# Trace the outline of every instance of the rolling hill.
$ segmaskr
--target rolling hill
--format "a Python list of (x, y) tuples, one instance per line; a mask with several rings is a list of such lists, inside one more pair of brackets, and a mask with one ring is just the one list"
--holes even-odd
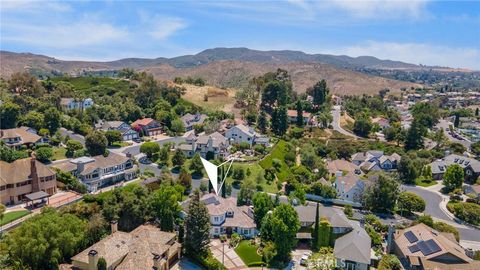
[(354, 57), (303, 53), (298, 51), (261, 51), (244, 48), (217, 48), (205, 50), (195, 55), (188, 55), (171, 58), (157, 58), (153, 59), (137, 58), (130, 58), (107, 62), (65, 61), (42, 55), (27, 53), (19, 53), (0, 51), (0, 76), (7, 77), (15, 72), (26, 71), (38, 75), (54, 75), (64, 73), (72, 75), (81, 75), (89, 72), (118, 70), (127, 67), (152, 72), (158, 79), (171, 80), (176, 76), (184, 77), (188, 76), (204, 78), (208, 83), (220, 87), (228, 87), (237, 88), (245, 86), (251, 78), (279, 68), (288, 70), (292, 77), (294, 89), (299, 92), (303, 92), (317, 81), (321, 79), (326, 79), (333, 93), (355, 95), (378, 93), (381, 89), (388, 88), (395, 92), (403, 88), (417, 87), (421, 85), (415, 83), (405, 82), (367, 74), (355, 71), (356, 68), (387, 69), (420, 69), (420, 66), (397, 61), (383, 60), (368, 56), (352, 58)]

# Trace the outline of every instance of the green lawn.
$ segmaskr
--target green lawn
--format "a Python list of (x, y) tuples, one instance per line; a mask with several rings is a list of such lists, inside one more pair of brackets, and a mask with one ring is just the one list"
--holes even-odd
[(52, 160), (59, 160), (64, 159), (66, 158), (65, 154), (66, 154), (67, 149), (62, 147), (53, 147), (53, 155)]
[[(237, 162), (233, 163), (232, 168), (235, 167), (241, 167), (245, 170), (245, 174), (248, 168), (251, 172), (250, 176), (245, 176), (246, 179), (247, 177), (251, 179), (256, 183), (257, 179), (258, 174), (259, 175), (263, 176), (264, 174), (264, 170), (257, 162), (251, 163), (241, 163)], [(271, 182), (269, 185), (266, 180), (262, 177), (262, 180), (260, 184), (263, 188), (263, 191), (271, 193), (275, 193), (279, 191), (278, 190), (275, 182)], [(232, 184), (235, 180), (230, 177), (228, 177), (226, 181), (227, 183)]]
[(278, 179), (283, 182), (286, 178), (290, 172), (289, 167), (285, 162), (285, 155), (287, 152), (287, 142), (280, 140), (273, 148), (270, 154), (265, 157), (264, 159), (259, 162), (260, 166), (264, 169), (267, 169), (272, 167), (272, 163), (273, 159), (277, 159), (281, 161), (280, 162), (281, 166), (279, 170), (276, 174)]
[(250, 240), (244, 240), (239, 243), (239, 244), (235, 250), (235, 251), (242, 260), (248, 267), (259, 266), (263, 263), (262, 258), (257, 252), (258, 246), (255, 245), (251, 245)]
[(433, 186), (433, 185), (437, 184), (437, 182), (433, 180), (429, 182), (426, 182), (422, 181), (422, 179), (417, 178), (415, 181), (415, 185), (425, 187)]
[(0, 226), (4, 225), (20, 218), (29, 214), (30, 212), (27, 210), (19, 210), (21, 211), (16, 211), (5, 213), (3, 219), (0, 220)]

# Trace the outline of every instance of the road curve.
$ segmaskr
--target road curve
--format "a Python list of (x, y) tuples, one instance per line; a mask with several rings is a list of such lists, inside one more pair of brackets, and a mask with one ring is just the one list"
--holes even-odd
[(338, 105), (334, 105), (333, 108), (331, 112), (333, 120), (332, 123), (333, 129), (339, 132), (344, 135), (352, 137), (356, 139), (359, 138), (359, 137), (352, 133), (342, 128), (340, 124), (341, 111), (341, 107)]

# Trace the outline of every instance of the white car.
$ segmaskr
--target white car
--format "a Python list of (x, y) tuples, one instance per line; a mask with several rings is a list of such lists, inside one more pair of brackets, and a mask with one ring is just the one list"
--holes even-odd
[(300, 261), (300, 265), (305, 266), (306, 266), (308, 260), (310, 256), (310, 254), (308, 253), (304, 253), (301, 258)]

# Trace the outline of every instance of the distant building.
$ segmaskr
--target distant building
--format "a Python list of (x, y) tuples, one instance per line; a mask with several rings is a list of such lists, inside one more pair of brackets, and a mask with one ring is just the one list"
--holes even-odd
[(16, 204), (25, 200), (27, 195), (41, 191), (45, 192), (51, 195), (55, 194), (57, 190), (56, 174), (46, 166), (32, 157), (17, 160), (11, 163), (0, 161), (0, 203), (5, 204)]
[(435, 270), (436, 269), (448, 269), (469, 270), (480, 269), (480, 261), (474, 261), (465, 254), (465, 250), (459, 245), (452, 233), (443, 233), (435, 230), (422, 223), (393, 233), (393, 239), (390, 249), (400, 260), (405, 269)]
[[(329, 206), (319, 205), (319, 218), (326, 218), (330, 223), (332, 227), (333, 233), (339, 235), (344, 234), (352, 230), (352, 225), (349, 220), (341, 209)], [(300, 231), (302, 232), (309, 231), (312, 229), (315, 223), (316, 211), (316, 205), (302, 205), (294, 207), (298, 214), (301, 227)], [(311, 239), (311, 233), (309, 232), (307, 234), (303, 234), (297, 235), (297, 238), (304, 239)]]
[(81, 109), (82, 110), (92, 107), (94, 103), (92, 99), (90, 98), (79, 100), (72, 98), (61, 98), (60, 103), (60, 107), (61, 105), (62, 109), (67, 110)]
[(64, 171), (69, 172), (85, 184), (90, 192), (94, 192), (99, 188), (111, 185), (119, 182), (132, 180), (136, 178), (136, 172), (137, 168), (132, 159), (118, 154), (110, 153), (107, 158), (102, 155), (91, 157), (82, 157), (65, 161), (51, 165), (51, 167)]
[[(211, 193), (202, 196), (201, 200), (207, 207), (210, 217), (211, 228), (210, 235), (213, 237), (217, 237), (221, 235), (230, 235), (234, 233), (240, 234), (247, 238), (254, 238), (258, 233), (253, 216), (253, 211), (252, 207), (246, 206), (237, 206), (236, 198), (232, 197), (225, 198)], [(186, 201), (183, 206), (184, 210), (188, 212), (188, 201)]]
[(340, 171), (341, 172), (346, 175), (349, 174), (355, 174), (359, 175), (362, 174), (361, 168), (351, 162), (347, 161), (343, 159), (338, 159), (331, 161), (327, 161), (327, 169), (330, 175), (336, 175), (336, 173)]
[(373, 124), (378, 124), (382, 130), (389, 128), (390, 128), (390, 123), (388, 119), (381, 117), (375, 117), (377, 118), (373, 118), (372, 121)]
[(70, 269), (85, 270), (97, 269), (97, 266), (99, 258), (104, 258), (107, 264), (107, 269), (125, 270), (148, 269), (154, 269), (163, 270), (170, 269), (181, 257), (181, 244), (176, 241), (176, 233), (162, 231), (158, 228), (152, 225), (141, 225), (129, 233), (116, 230), (118, 225), (114, 222), (112, 225), (111, 234), (71, 258), (72, 265), (61, 265), (62, 270)]
[(207, 115), (203, 114), (192, 114), (188, 113), (181, 117), (181, 119), (184, 125), (186, 131), (188, 131), (193, 130), (195, 125), (199, 124), (203, 124), (204, 122), (208, 117)]
[(153, 136), (162, 134), (162, 128), (160, 123), (155, 120), (151, 118), (142, 118), (144, 119), (139, 119), (132, 123), (131, 126), (134, 130), (141, 132), (146, 136)]
[[(297, 119), (297, 110), (287, 110), (287, 112), (289, 123), (296, 123)], [(303, 115), (303, 122), (306, 124), (310, 122), (311, 118), (311, 113), (307, 112), (303, 112), (302, 117)]]
[(117, 130), (121, 132), (122, 138), (123, 141), (127, 141), (136, 139), (140, 138), (137, 132), (131, 128), (131, 126), (126, 123), (122, 121), (101, 121), (95, 125), (96, 129), (105, 131), (112, 130)]
[(28, 127), (21, 127), (17, 128), (7, 129), (0, 130), (0, 140), (4, 142), (6, 146), (16, 149), (19, 149), (23, 145), (29, 147), (33, 146), (38, 143), (44, 142), (44, 140), (41, 136), (37, 135), (36, 130)]

